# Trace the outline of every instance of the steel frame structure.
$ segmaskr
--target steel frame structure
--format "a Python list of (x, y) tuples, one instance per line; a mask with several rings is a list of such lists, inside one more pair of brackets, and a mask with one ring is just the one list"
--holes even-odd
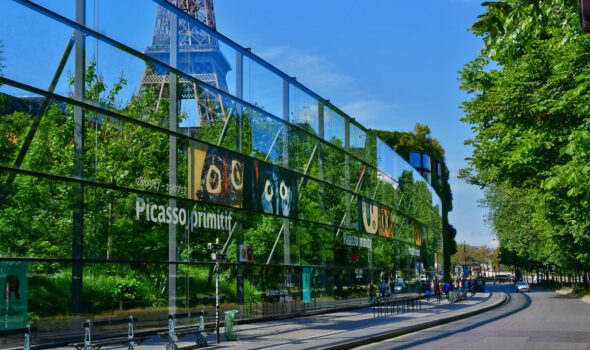
[[(324, 137), (324, 108), (328, 107), (336, 112), (344, 114), (327, 100), (323, 99), (298, 82), (215, 31), (215, 36), (221, 38), (236, 50), (237, 88), (235, 97), (229, 94), (220, 82), (219, 76), (213, 77), (212, 73), (194, 73), (198, 68), (186, 70), (179, 66), (177, 54), (184, 46), (196, 53), (200, 50), (220, 50), (216, 39), (206, 30), (215, 30), (215, 19), (211, 0), (154, 0), (159, 6), (152, 47), (159, 48), (167, 44), (162, 36), (168, 35), (168, 63), (159, 61), (149, 49), (144, 52), (140, 52), (104, 35), (87, 28), (84, 23), (85, 0), (77, 0), (76, 22), (65, 18), (26, 0), (12, 0), (19, 3), (69, 26), (74, 30), (74, 35), (67, 45), (61, 62), (47, 91), (42, 91), (20, 83), (21, 88), (46, 96), (44, 108), (50, 99), (66, 100), (54, 94), (55, 84), (61, 75), (68, 57), (75, 48), (75, 97), (67, 102), (75, 106), (75, 153), (73, 204), (72, 258), (74, 262), (72, 277), (72, 313), (79, 313), (81, 309), (81, 299), (83, 249), (81, 237), (83, 224), (83, 187), (85, 183), (82, 179), (83, 131), (84, 109), (98, 108), (85, 103), (83, 76), (85, 76), (85, 36), (91, 36), (142, 59), (149, 64), (141, 81), (143, 86), (158, 85), (160, 99), (165, 95), (170, 98), (169, 126), (158, 130), (169, 134), (169, 184), (172, 188), (176, 183), (176, 146), (178, 138), (204, 142), (179, 133), (177, 119), (180, 100), (194, 97), (199, 111), (199, 123), (223, 122), (223, 128), (215, 145), (221, 145), (232, 120), (241, 125), (241, 109), (245, 106), (257, 112), (283, 122), (287, 125), (318, 139), (305, 165), (298, 188), (302, 187), (309, 176), (309, 171), (317, 155), (321, 154), (323, 145), (331, 145)], [(241, 100), (243, 92), (243, 59), (245, 55), (281, 77), (283, 81), (283, 117), (279, 118), (256, 106)], [(377, 167), (350, 152), (350, 123), (356, 123), (347, 117), (345, 121), (345, 144), (343, 149), (345, 161), (346, 186), (341, 187), (324, 180), (322, 169), (319, 178), (313, 180), (340, 189), (346, 193), (346, 210), (339, 225), (329, 225), (336, 228), (336, 238), (350, 216), (350, 207), (364, 180), (366, 167)], [(320, 138), (302, 127), (289, 123), (289, 86), (294, 86), (318, 99)], [(174, 309), (176, 295), (171, 291), (175, 289), (176, 264), (178, 260), (176, 248), (176, 228), (171, 225), (169, 229), (169, 243), (170, 307)], [(289, 229), (290, 219), (284, 218), (270, 254), (266, 260), (266, 265), (272, 265), (271, 261), (281, 236), (284, 238), (284, 266), (291, 266)], [(276, 133), (267, 153), (265, 161), (279, 142), (283, 144), (283, 167), (288, 169), (288, 129), (282, 125)], [(349, 189), (351, 159), (365, 165), (354, 189)], [(16, 174), (27, 172), (19, 167), (28, 150), (29, 142), (22, 147), (13, 168), (0, 167), (10, 173), (9, 179)], [(233, 238), (238, 222), (231, 229), (223, 250), (224, 252)], [(202, 24), (186, 21), (183, 9), (192, 17), (203, 20)], [(153, 65), (165, 66), (167, 74), (156, 74)], [(15, 86), (20, 84), (0, 76), (0, 81)], [(174, 206), (177, 200), (170, 192), (169, 205)], [(34, 137), (36, 127), (32, 127), (26, 139)], [(241, 152), (242, 139), (240, 133), (236, 140)], [(33, 126), (38, 125), (42, 112), (36, 116)], [(379, 178), (372, 198), (373, 200), (381, 182)], [(232, 105), (228, 111), (224, 110), (226, 103)], [(109, 114), (105, 109), (99, 109), (101, 113)], [(319, 168), (324, 169), (319, 156)], [(198, 29), (192, 33), (191, 25)], [(117, 114), (117, 118), (126, 118)]]

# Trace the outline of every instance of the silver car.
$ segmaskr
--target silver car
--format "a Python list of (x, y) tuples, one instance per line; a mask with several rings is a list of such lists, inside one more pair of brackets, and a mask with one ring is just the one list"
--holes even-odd
[(515, 290), (517, 293), (520, 292), (529, 292), (530, 288), (528, 283), (523, 281), (520, 281), (515, 284)]

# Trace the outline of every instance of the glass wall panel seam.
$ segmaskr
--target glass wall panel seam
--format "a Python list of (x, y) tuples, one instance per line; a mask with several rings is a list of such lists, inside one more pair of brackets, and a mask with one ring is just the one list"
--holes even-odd
[[(167, 134), (173, 136), (191, 141), (195, 141), (213, 147), (219, 147), (214, 144), (191, 137), (181, 133), (177, 132), (127, 116), (81, 101), (78, 101), (74, 99), (50, 92), (8, 79), (0, 76), (0, 82), (15, 87), (40, 95), (74, 105), (93, 110), (100, 113), (124, 120), (133, 124)], [(348, 189), (339, 185), (304, 174), (297, 170), (286, 168), (275, 163), (274, 166), (286, 169), (295, 173), (304, 178), (310, 179), (324, 185), (331, 186), (344, 192), (357, 196), (369, 199), (369, 198), (359, 193), (360, 189), (356, 191)], [(376, 200), (376, 203), (389, 207), (391, 206)], [(248, 155), (240, 154), (243, 156), (252, 159), (258, 159)], [(174, 196), (170, 198), (183, 198)], [(234, 151), (228, 150), (229, 152), (238, 153)], [(393, 210), (400, 211), (393, 208)], [(378, 169), (371, 167), (376, 170)]]

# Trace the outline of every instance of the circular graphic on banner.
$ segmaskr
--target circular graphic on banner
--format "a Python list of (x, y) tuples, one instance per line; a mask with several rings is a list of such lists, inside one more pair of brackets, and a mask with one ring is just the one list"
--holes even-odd
[(265, 184), (264, 193), (265, 199), (270, 202), (271, 202), (274, 195), (274, 190), (272, 185), (270, 181), (268, 180), (266, 180)]
[(212, 164), (209, 168), (205, 179), (207, 191), (211, 194), (217, 194), (221, 193), (221, 171), (216, 165)]
[(288, 196), (289, 190), (284, 181), (281, 181), (279, 191), (280, 189), (280, 196), (282, 200), (288, 200)]
[(236, 190), (242, 190), (243, 188), (243, 167), (242, 163), (236, 160), (232, 160), (231, 165), (231, 172), (230, 179), (233, 186)]

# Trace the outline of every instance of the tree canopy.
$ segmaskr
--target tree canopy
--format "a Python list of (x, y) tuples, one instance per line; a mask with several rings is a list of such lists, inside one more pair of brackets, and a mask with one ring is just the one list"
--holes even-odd
[(471, 98), (462, 104), (465, 115), (462, 121), (471, 125), (475, 136), (465, 142), (474, 148), (468, 168), (462, 170), (461, 177), (471, 183), (487, 188), (483, 205), (490, 209), (489, 222), (499, 237), (501, 250), (513, 253), (523, 261), (548, 265), (586, 270), (590, 261), (590, 219), (587, 215), (590, 209), (590, 167), (587, 162), (590, 150), (590, 38), (579, 31), (577, 1), (549, 0), (508, 0), (496, 2), (484, 2), (485, 10), (471, 30), (483, 39), (483, 46), (477, 58), (466, 64), (460, 73), (461, 87)]
[(437, 139), (432, 137), (430, 128), (424, 124), (417, 123), (414, 128), (413, 132), (377, 130), (373, 130), (378, 136), (380, 138), (389, 145), (399, 154), (407, 160), (410, 151), (423, 151), (428, 153), (439, 160), (444, 160), (445, 151)]

